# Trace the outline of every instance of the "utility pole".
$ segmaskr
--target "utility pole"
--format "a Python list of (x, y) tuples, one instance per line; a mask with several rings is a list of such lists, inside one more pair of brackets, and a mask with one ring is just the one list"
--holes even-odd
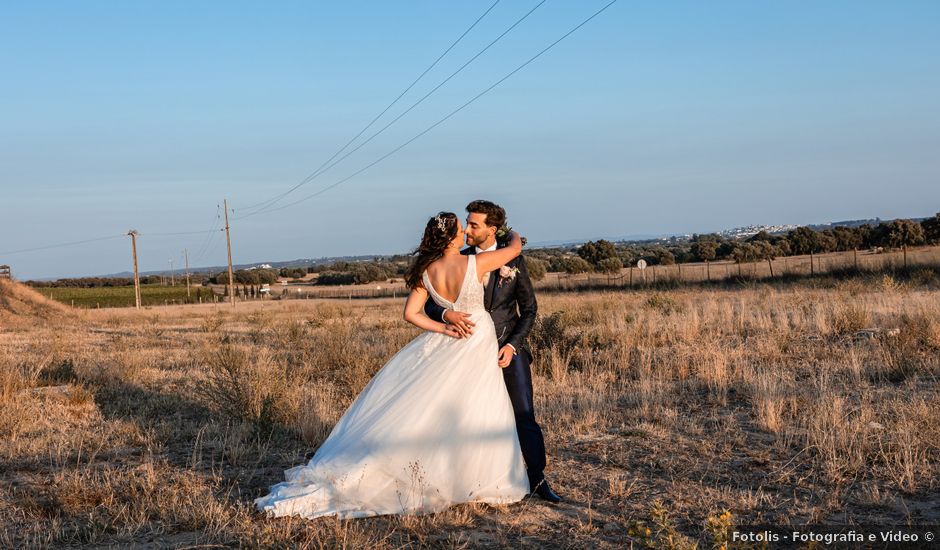
[(228, 263), (228, 275), (229, 293), (233, 307), (234, 307), (236, 303), (235, 299), (234, 286), (231, 249), (230, 236), (230, 228), (228, 218), (227, 198), (224, 200), (225, 216), (225, 226), (227, 247)]
[(132, 248), (134, 268), (135, 301), (137, 310), (141, 308), (141, 297), (137, 255), (136, 242), (137, 231), (132, 229), (128, 233), (132, 240)]
[(190, 275), (188, 265), (188, 250), (184, 248), (184, 255), (186, 279), (187, 297), (188, 299), (190, 296)]
[(171, 280), (170, 286), (175, 286), (175, 273), (173, 269), (173, 262), (172, 258), (169, 259), (170, 273), (170, 282)]

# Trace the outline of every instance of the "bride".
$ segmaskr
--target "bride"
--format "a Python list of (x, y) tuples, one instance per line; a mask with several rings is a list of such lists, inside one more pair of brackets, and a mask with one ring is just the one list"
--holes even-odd
[[(508, 247), (468, 256), (458, 253), (464, 241), (464, 230), (455, 213), (443, 212), (428, 220), (416, 259), (406, 274), (406, 284), (411, 290), (404, 308), (404, 319), (425, 331), (396, 353), (367, 384), (307, 464), (285, 470), (286, 481), (271, 486), (269, 494), (254, 501), (257, 508), (270, 516), (294, 515), (309, 518), (327, 515), (352, 518), (389, 514), (420, 514), (440, 511), (452, 505), (466, 502), (509, 503), (521, 500), (529, 493), (529, 484), (517, 434), (512, 406), (497, 362), (498, 346), (494, 323), (484, 307), (483, 275), (497, 269), (521, 254), (522, 239), (513, 232)], [(464, 338), (449, 325), (430, 319), (422, 311), (428, 296), (441, 306), (469, 313), (477, 329)]]

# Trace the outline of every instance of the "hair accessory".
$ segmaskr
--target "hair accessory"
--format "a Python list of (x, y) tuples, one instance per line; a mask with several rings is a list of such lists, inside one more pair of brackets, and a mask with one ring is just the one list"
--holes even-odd
[(446, 220), (442, 215), (438, 214), (435, 218), (438, 227), (442, 232), (446, 234), (446, 229), (447, 227)]

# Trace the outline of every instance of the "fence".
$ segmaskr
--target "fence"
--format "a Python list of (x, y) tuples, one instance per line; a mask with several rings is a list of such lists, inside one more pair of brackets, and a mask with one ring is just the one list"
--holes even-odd
[(570, 275), (561, 273), (551, 274), (538, 285), (537, 289), (562, 291), (589, 288), (618, 287), (637, 287), (666, 282), (686, 282), (695, 283), (726, 280), (737, 278), (764, 279), (774, 277), (810, 276), (851, 269), (877, 271), (922, 266), (940, 266), (940, 247), (920, 247), (891, 251), (873, 250), (841, 252), (812, 255), (794, 256), (742, 263), (728, 261), (649, 266), (642, 270), (632, 267), (611, 275), (587, 274)]
[[(738, 278), (763, 279), (774, 277), (813, 276), (851, 268), (876, 271), (923, 265), (940, 266), (940, 246), (886, 251), (872, 250), (829, 253), (816, 255), (794, 256), (743, 263), (727, 261), (650, 266), (642, 270), (635, 268), (625, 268), (618, 274), (605, 275), (593, 273), (572, 275), (561, 273), (549, 273), (544, 280), (535, 283), (536, 291), (574, 291), (593, 288), (636, 288), (663, 283), (691, 283), (714, 282)], [(328, 287), (309, 285), (285, 287), (280, 294), (265, 299), (295, 300), (314, 299), (343, 299), (398, 298), (407, 296), (408, 291), (403, 284), (374, 287)], [(239, 297), (238, 301), (253, 301), (263, 299)]]
[(280, 300), (307, 299), (346, 299), (395, 298), (407, 296), (409, 290), (402, 284), (397, 286), (374, 288), (351, 287), (329, 288), (312, 286), (304, 288), (293, 288), (285, 289), (279, 296)]

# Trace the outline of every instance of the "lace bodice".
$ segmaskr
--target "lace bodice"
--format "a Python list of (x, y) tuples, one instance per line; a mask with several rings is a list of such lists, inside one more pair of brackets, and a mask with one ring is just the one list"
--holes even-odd
[(451, 302), (445, 299), (433, 288), (426, 269), (422, 275), (424, 284), (432, 299), (439, 305), (446, 308), (469, 313), (484, 310), (484, 286), (479, 280), (476, 267), (476, 257), (471, 254), (468, 258), (467, 270), (457, 298), (455, 302)]

